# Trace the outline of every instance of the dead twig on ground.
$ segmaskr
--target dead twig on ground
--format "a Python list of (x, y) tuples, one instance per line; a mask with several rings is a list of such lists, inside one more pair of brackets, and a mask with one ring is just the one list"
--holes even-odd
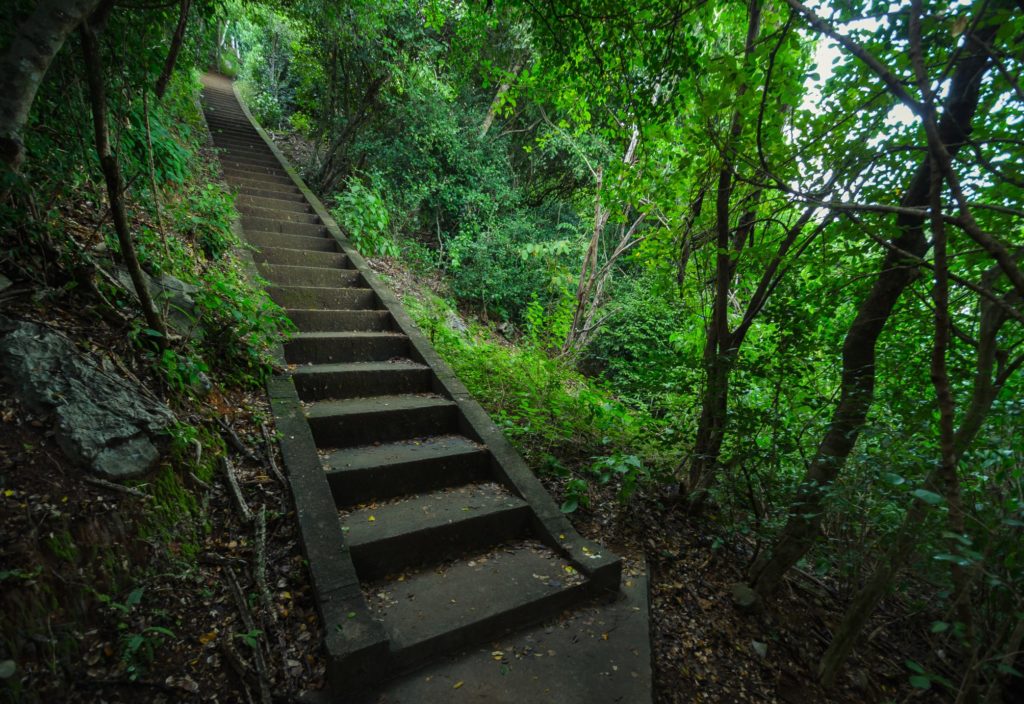
[(277, 616), (267, 581), (266, 572), (266, 505), (264, 504), (257, 515), (255, 534), (255, 566), (254, 571), (258, 594), (264, 611), (271, 623), (276, 623)]
[(288, 488), (288, 484), (287, 480), (277, 465), (275, 458), (275, 445), (272, 439), (265, 423), (260, 426), (266, 449), (266, 454), (271, 472), (284, 488)]
[(140, 498), (147, 499), (151, 497), (144, 492), (136, 488), (121, 485), (99, 478), (89, 476), (85, 476), (84, 479), (87, 483), (109, 490), (134, 496)]
[(233, 570), (230, 566), (226, 566), (225, 570), (243, 625), (247, 632), (247, 636), (253, 640), (253, 657), (258, 678), (261, 704), (271, 704), (272, 700), (266, 661), (262, 649), (262, 632), (257, 629), (246, 599)]
[(254, 462), (258, 462), (258, 460), (252, 451), (241, 439), (233, 428), (225, 421), (221, 418), (217, 418), (217, 422), (226, 438), (229, 445), (236, 451)]
[(253, 519), (252, 512), (243, 496), (236, 476), (232, 464), (225, 454), (219, 458), (220, 465), (235, 504), (241, 517), (245, 523), (251, 523)]

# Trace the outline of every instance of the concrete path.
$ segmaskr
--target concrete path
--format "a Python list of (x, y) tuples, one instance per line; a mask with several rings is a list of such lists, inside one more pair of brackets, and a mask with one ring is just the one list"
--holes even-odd
[(291, 372), (272, 379), (268, 387), (318, 605), (325, 628), (332, 701), (649, 702), (650, 674), (645, 579), (634, 577), (621, 582), (622, 560), (578, 535), (526, 465), (413, 324), (393, 294), (376, 277), (249, 114), (227, 78), (205, 75), (204, 109), (229, 184), (236, 190), (242, 236), (254, 247), (255, 271), (269, 282), (270, 296), (286, 309), (299, 331), (278, 353)]

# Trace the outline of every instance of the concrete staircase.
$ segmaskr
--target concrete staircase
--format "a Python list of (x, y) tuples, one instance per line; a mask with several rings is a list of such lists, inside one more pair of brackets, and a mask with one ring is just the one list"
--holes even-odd
[(268, 386), (325, 633), (331, 688), (342, 701), (425, 664), (541, 622), (594, 598), (613, 602), (620, 590), (621, 559), (578, 535), (524, 463), (412, 323), (393, 294), (379, 282), (360, 255), (351, 248), (321, 203), (304, 185), (249, 114), (226, 78), (204, 76), (204, 110), (228, 183), (236, 191), (242, 236), (253, 248), (254, 270), (269, 283), (269, 295), (285, 309), (299, 331), (280, 352), (291, 373), (274, 378)]

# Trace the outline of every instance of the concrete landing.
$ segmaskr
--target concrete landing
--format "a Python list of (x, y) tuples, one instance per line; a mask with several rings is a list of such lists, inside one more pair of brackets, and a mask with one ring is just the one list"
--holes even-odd
[(450, 704), (638, 704), (651, 701), (651, 663), (647, 616), (647, 577), (625, 578), (618, 600), (612, 603), (591, 603), (563, 614), (558, 619), (446, 659), (385, 685), (369, 702), (376, 704), (424, 704), (438, 702)]

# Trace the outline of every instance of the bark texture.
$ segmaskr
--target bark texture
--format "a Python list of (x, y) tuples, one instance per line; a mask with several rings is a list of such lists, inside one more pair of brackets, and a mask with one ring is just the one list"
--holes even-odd
[(0, 158), (10, 170), (17, 171), (24, 157), (24, 147), (21, 136), (37, 92), (53, 59), (63, 46), (67, 38), (99, 4), (100, 0), (40, 0), (30, 15), (21, 22), (15, 31), (10, 47), (0, 61)]

